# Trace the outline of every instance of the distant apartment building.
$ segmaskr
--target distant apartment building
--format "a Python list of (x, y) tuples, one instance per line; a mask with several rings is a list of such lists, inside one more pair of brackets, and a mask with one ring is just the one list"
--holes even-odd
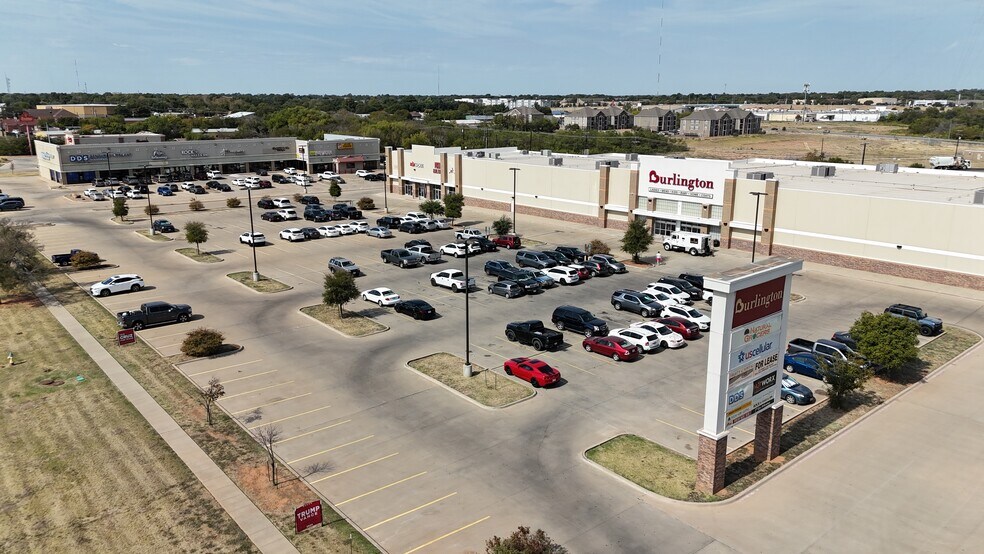
[(517, 99), (505, 97), (497, 98), (479, 98), (463, 97), (461, 98), (456, 98), (454, 102), (475, 104), (485, 106), (502, 105), (510, 109), (525, 107), (533, 108), (537, 106), (550, 107), (556, 105), (556, 101), (537, 98), (527, 99)]
[(734, 134), (757, 134), (761, 132), (761, 123), (763, 118), (754, 114), (755, 113), (739, 108), (727, 109), (727, 113), (734, 121)]
[(761, 132), (762, 117), (758, 116), (751, 112), (738, 108), (734, 108), (727, 110), (720, 110), (708, 109), (698, 110), (687, 116), (681, 118), (680, 131), (686, 135), (696, 136), (704, 138), (708, 137), (744, 134), (753, 134)]
[(634, 116), (623, 108), (612, 106), (607, 107), (600, 110), (608, 118), (608, 129), (631, 129), (634, 125)]
[(634, 125), (651, 131), (664, 132), (672, 131), (678, 129), (678, 120), (676, 114), (672, 111), (667, 109), (656, 107), (652, 107), (641, 110), (634, 118)]
[(898, 105), (898, 99), (890, 97), (867, 97), (865, 98), (859, 98), (857, 103), (863, 105)]
[(542, 120), (546, 115), (532, 107), (523, 106), (514, 108), (502, 114), (507, 117), (511, 117), (516, 118), (528, 123), (537, 120)]
[(633, 127), (633, 116), (624, 109), (616, 107), (597, 108), (583, 107), (568, 112), (564, 118), (564, 126), (570, 126), (577, 125), (580, 129), (591, 130), (629, 129)]

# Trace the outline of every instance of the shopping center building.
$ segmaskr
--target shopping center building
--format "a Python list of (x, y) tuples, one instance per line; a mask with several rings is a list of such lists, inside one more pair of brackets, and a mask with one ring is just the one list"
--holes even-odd
[(761, 254), (779, 254), (828, 264), (976, 288), (984, 290), (984, 218), (984, 174), (898, 167), (894, 165), (867, 166), (760, 159), (729, 161), (626, 154), (576, 155), (502, 148), (471, 150), (414, 145), (411, 149), (386, 149), (388, 192), (423, 199), (440, 199), (451, 192), (462, 192), (468, 205), (495, 209), (509, 215), (515, 200), (518, 232), (523, 231), (521, 214), (564, 220), (623, 230), (631, 219), (644, 218), (654, 235), (663, 236), (675, 231), (708, 233), (723, 247), (750, 250), (754, 238)]

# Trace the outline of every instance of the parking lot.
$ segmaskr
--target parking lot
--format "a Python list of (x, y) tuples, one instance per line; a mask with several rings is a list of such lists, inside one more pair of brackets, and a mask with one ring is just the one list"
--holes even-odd
[[(616, 288), (643, 289), (647, 283), (685, 270), (708, 273), (745, 263), (742, 253), (721, 252), (709, 259), (670, 254), (666, 265), (639, 269), (511, 300), (487, 294), (482, 265), (488, 259), (515, 259), (512, 250), (477, 255), (469, 262), (479, 287), (470, 295), (472, 362), (501, 373), (503, 359), (535, 355), (561, 370), (565, 382), (507, 410), (483, 410), (422, 378), (404, 366), (409, 360), (441, 350), (464, 356), (464, 295), (429, 285), (429, 273), (448, 268), (464, 268), (464, 260), (449, 259), (420, 268), (402, 269), (380, 262), (378, 250), (402, 246), (411, 237), (401, 232), (390, 240), (357, 235), (293, 243), (276, 239), (281, 229), (311, 222), (261, 222), (255, 203), (260, 196), (287, 197), (303, 189), (293, 184), (253, 192), (255, 226), (272, 244), (256, 249), (259, 271), (294, 288), (271, 296), (256, 293), (224, 277), (228, 272), (252, 270), (252, 249), (238, 242), (239, 234), (249, 229), (247, 208), (225, 209), (226, 197), (247, 198), (244, 191), (198, 195), (207, 211), (188, 212), (188, 193), (151, 199), (179, 229), (190, 219), (207, 222), (210, 236), (202, 247), (225, 260), (216, 264), (198, 264), (172, 251), (186, 245), (178, 232), (174, 242), (153, 242), (132, 232), (149, 226), (141, 210), (146, 201), (131, 201), (132, 226), (112, 223), (109, 203), (65, 199), (62, 191), (45, 189), (32, 182), (29, 208), (15, 217), (50, 223), (35, 230), (48, 255), (79, 247), (95, 251), (119, 269), (75, 274), (82, 286), (113, 273), (139, 273), (149, 285), (144, 291), (98, 299), (113, 313), (153, 299), (191, 304), (198, 317), (189, 323), (143, 330), (140, 335), (164, 355), (177, 354), (184, 333), (203, 325), (223, 331), (228, 341), (246, 347), (237, 355), (182, 364), (180, 370), (198, 384), (217, 376), (227, 391), (220, 405), (249, 429), (275, 424), (281, 431), (276, 453), (384, 547), (393, 552), (475, 550), (492, 534), (505, 534), (518, 525), (542, 527), (561, 542), (581, 536), (579, 547), (593, 552), (622, 532), (661, 547), (708, 542), (707, 536), (654, 509), (644, 526), (658, 528), (639, 536), (636, 522), (615, 522), (603, 537), (586, 532), (638, 502), (632, 490), (587, 467), (579, 460), (584, 449), (622, 432), (637, 433), (694, 458), (701, 420), (707, 338), (620, 364), (580, 348), (580, 336), (565, 333), (566, 348), (547, 354), (505, 340), (503, 329), (508, 321), (549, 318), (556, 305), (571, 304), (586, 308), (616, 329), (642, 318), (613, 309), (608, 299)], [(361, 290), (385, 285), (406, 298), (422, 298), (437, 308), (439, 318), (420, 322), (359, 300), (346, 305), (389, 326), (389, 331), (359, 339), (346, 338), (297, 311), (320, 301), (325, 264), (331, 256), (346, 256), (366, 273), (356, 280)], [(877, 310), (912, 293), (874, 283), (854, 283), (852, 294), (845, 295), (846, 280), (805, 272), (794, 279), (793, 291), (806, 297), (792, 308), (790, 336), (821, 337), (848, 326), (861, 309)], [(520, 216), (525, 238), (550, 244), (578, 245), (600, 236), (614, 246), (621, 233)], [(381, 185), (346, 176), (342, 201), (371, 195), (382, 208)], [(463, 223), (484, 229), (496, 214), (466, 207)], [(752, 439), (750, 424), (730, 434), (730, 450)], [(412, 200), (389, 196), (391, 212), (400, 214), (417, 207)], [(429, 240), (436, 247), (452, 241), (451, 230), (412, 236)], [(316, 184), (308, 190), (330, 205), (326, 184)], [(815, 380), (797, 377), (814, 391), (821, 387)], [(800, 409), (787, 405), (784, 415), (792, 418)], [(383, 210), (366, 213), (371, 225)]]

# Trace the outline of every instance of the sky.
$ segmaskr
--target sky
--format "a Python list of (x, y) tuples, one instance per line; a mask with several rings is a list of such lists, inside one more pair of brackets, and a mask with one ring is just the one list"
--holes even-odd
[(984, 0), (454, 0), (221, 0), (9, 0), (3, 8), (4, 31), (0, 36), (0, 71), (10, 79), (10, 92), (105, 92), (514, 95), (721, 93), (728, 94), (802, 91), (804, 82), (815, 92), (984, 88)]

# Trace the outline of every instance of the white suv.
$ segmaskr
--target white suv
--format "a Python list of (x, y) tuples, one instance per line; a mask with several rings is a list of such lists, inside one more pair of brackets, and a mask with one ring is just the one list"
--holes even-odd
[(252, 246), (262, 245), (266, 243), (265, 235), (262, 233), (253, 233), (247, 232), (240, 234), (239, 239), (240, 243), (244, 244), (248, 244)]
[(614, 329), (609, 332), (609, 336), (615, 336), (620, 337), (632, 344), (638, 346), (643, 352), (647, 353), (657, 350), (661, 345), (659, 335), (652, 331), (641, 327), (632, 327), (630, 328)]
[(283, 197), (281, 198), (277, 198), (273, 200), (274, 207), (279, 208), (288, 208), (293, 207), (289, 198)]
[(214, 170), (208, 170), (206, 173), (207, 178), (210, 179), (216, 179), (221, 177), (222, 175), (220, 171)]
[(294, 220), (299, 219), (295, 210), (291, 208), (281, 209), (276, 212), (286, 220)]
[(646, 290), (652, 292), (652, 291), (661, 292), (674, 299), (680, 304), (684, 305), (688, 305), (692, 304), (689, 294), (685, 292), (673, 285), (665, 283), (654, 282), (648, 284)]
[(543, 270), (545, 274), (564, 285), (571, 285), (580, 281), (579, 274), (575, 269), (564, 266), (559, 266)]
[(301, 241), (305, 241), (305, 236), (300, 228), (288, 228), (280, 231), (279, 235), (281, 239), (291, 241), (289, 242)]
[(630, 324), (630, 328), (641, 328), (646, 329), (657, 334), (661, 342), (661, 346), (671, 348), (679, 348), (685, 345), (685, 341), (681, 335), (673, 331), (664, 324), (653, 321), (644, 321)]
[(111, 276), (100, 282), (91, 285), (90, 292), (93, 296), (108, 296), (114, 293), (129, 291), (136, 292), (140, 290), (144, 287), (144, 282), (142, 278), (135, 274), (124, 274)]

